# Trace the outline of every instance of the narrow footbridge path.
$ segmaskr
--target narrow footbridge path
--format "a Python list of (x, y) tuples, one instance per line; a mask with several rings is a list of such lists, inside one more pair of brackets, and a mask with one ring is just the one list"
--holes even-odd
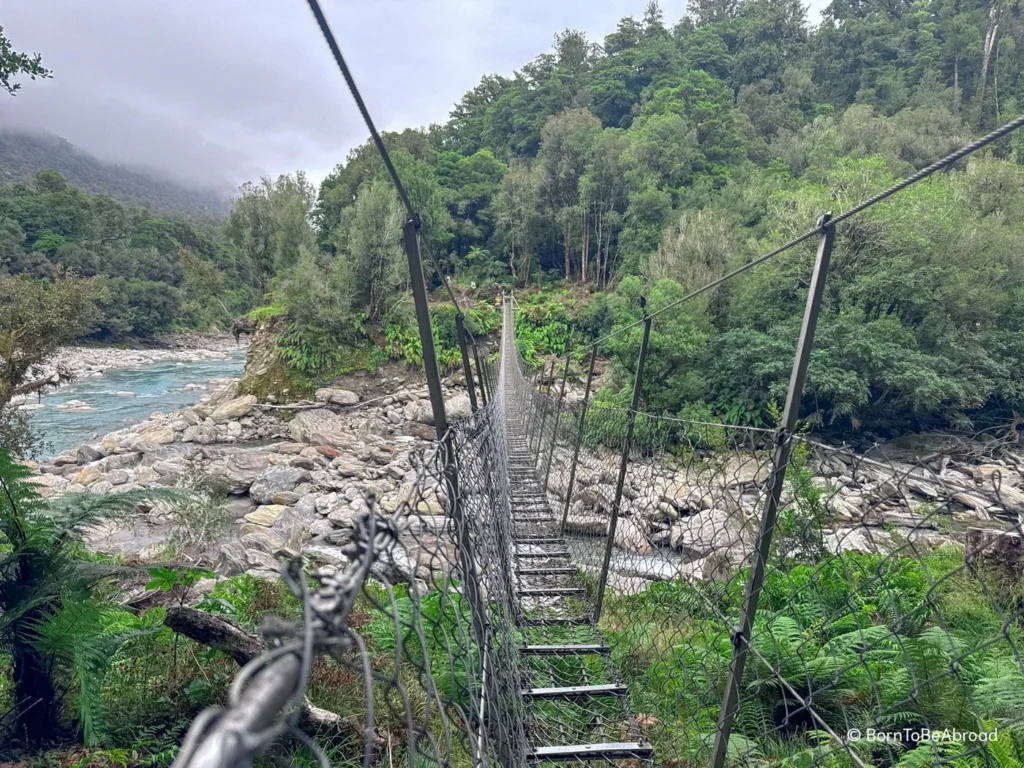
[(517, 635), (526, 756), (530, 763), (654, 763), (651, 745), (644, 743), (628, 705), (628, 691), (612, 665), (610, 649), (594, 621), (593, 602), (561, 530), (560, 514), (553, 508), (541, 478), (539, 413), (533, 406), (533, 389), (525, 378), (515, 344), (511, 304), (506, 304), (500, 366), (500, 398), (503, 402), (510, 516), (510, 587)]

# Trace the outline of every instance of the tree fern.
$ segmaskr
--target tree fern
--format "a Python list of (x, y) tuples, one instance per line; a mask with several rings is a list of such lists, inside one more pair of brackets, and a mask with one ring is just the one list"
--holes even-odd
[(81, 723), (88, 740), (95, 740), (102, 731), (102, 709), (98, 703), (103, 664), (111, 654), (110, 640), (104, 636), (101, 620), (105, 608), (91, 597), (94, 584), (115, 572), (110, 566), (85, 562), (82, 536), (90, 527), (114, 516), (132, 513), (142, 501), (173, 494), (149, 491), (105, 496), (85, 494), (54, 500), (42, 500), (28, 481), (29, 470), (13, 462), (8, 452), (0, 450), (0, 589), (0, 651), (9, 652), (12, 658), (16, 711), (13, 736), (34, 744), (50, 736), (57, 724), (60, 689), (75, 688), (79, 698)]

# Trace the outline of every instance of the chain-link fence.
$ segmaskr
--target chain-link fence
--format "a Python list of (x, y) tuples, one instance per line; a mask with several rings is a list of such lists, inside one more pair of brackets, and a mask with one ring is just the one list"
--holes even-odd
[[(632, 708), (661, 765), (711, 763), (734, 659), (746, 649), (746, 667), (737, 685), (734, 715), (724, 742), (726, 764), (877, 765), (901, 762), (1015, 765), (1023, 753), (1019, 728), (1024, 709), (1020, 619), (1024, 560), (1019, 515), (1024, 514), (1023, 467), (1011, 441), (988, 441), (988, 457), (966, 456), (978, 443), (951, 446), (935, 455), (889, 454), (877, 447), (867, 455), (793, 436), (749, 642), (741, 641), (742, 616), (755, 610), (746, 597), (762, 520), (769, 501), (779, 436), (776, 431), (681, 420), (638, 412), (627, 450), (628, 409), (590, 405), (581, 424), (579, 405), (562, 408), (560, 428), (539, 453), (553, 455), (548, 490), (553, 505), (564, 511), (564, 529), (579, 583), (592, 599), (601, 599), (598, 627), (611, 648), (611, 661), (628, 690)], [(556, 392), (545, 407), (555, 408)]]

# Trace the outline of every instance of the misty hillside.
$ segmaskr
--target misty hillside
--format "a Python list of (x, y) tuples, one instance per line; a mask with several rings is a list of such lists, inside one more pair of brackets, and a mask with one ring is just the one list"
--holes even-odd
[(9, 183), (30, 178), (36, 171), (47, 168), (57, 170), (71, 182), (91, 193), (108, 195), (124, 203), (167, 213), (224, 215), (230, 210), (228, 200), (212, 192), (193, 189), (115, 164), (102, 161), (92, 156), (63, 139), (53, 135), (0, 131), (0, 183)]

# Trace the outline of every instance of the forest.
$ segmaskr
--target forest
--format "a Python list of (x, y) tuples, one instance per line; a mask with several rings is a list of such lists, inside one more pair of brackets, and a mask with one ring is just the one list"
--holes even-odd
[(131, 339), (149, 339), (176, 328), (229, 327), (235, 317), (251, 308), (256, 295), (245, 270), (219, 242), (219, 232), (201, 224), (126, 206), (105, 195), (89, 195), (55, 170), (39, 170), (30, 181), (0, 186), (0, 279), (5, 275), (26, 290), (31, 283), (37, 289), (63, 279), (75, 279), (94, 299), (94, 310), (78, 329), (78, 338), (115, 342)]
[[(835, 1), (815, 24), (796, 0), (700, 0), (672, 24), (654, 1), (598, 42), (573, 29), (555, 35), (553, 48), (510, 75), (487, 75), (455, 105), (446, 123), (385, 134), (385, 142), (425, 224), (442, 364), (457, 364), (452, 338), (454, 317), (442, 300), (441, 275), (467, 300), (476, 333), (496, 328), (493, 300), (502, 289), (520, 291), (520, 341), (528, 358), (583, 350), (586, 340), (639, 317), (641, 295), (657, 308), (811, 227), (824, 211), (841, 211), (1021, 112), (1024, 64), (1017, 41), (1024, 33), (1017, 6), (931, 0), (907, 3)], [(99, 317), (83, 318), (78, 335), (101, 339), (153, 335), (174, 326), (220, 325), (256, 306), (254, 318), (282, 318), (278, 348), (283, 365), (308, 388), (354, 365), (372, 366), (389, 357), (420, 360), (401, 239), (404, 215), (371, 142), (354, 149), (317, 188), (301, 172), (245, 184), (221, 227), (209, 228), (138, 213), (73, 188), (51, 173), (2, 188), (0, 203), (4, 271), (42, 280), (102, 278)], [(841, 227), (807, 390), (817, 428), (885, 435), (935, 426), (967, 429), (1012, 420), (1021, 409), (1024, 276), (1018, 247), (1024, 203), (1022, 137), (1009, 136), (982, 155), (938, 175)], [(784, 388), (814, 251), (808, 247), (776, 260), (674, 312), (671, 322), (656, 325), (646, 408), (767, 425)], [(601, 398), (624, 399), (638, 338), (625, 333), (601, 349), (614, 369)]]
[[(655, 309), (811, 227), (824, 211), (839, 212), (1019, 113), (1022, 64), (1016, 41), (1024, 33), (1016, 7), (970, 3), (833, 2), (813, 27), (799, 2), (705, 0), (671, 27), (654, 1), (641, 18), (625, 18), (600, 44), (571, 29), (555, 36), (554, 47), (510, 76), (489, 75), (462, 98), (446, 123), (384, 136), (420, 215), (438, 268), (470, 300), (490, 301), (501, 288), (523, 293), (519, 338), (527, 357), (561, 353), (640, 315), (641, 294)], [(1010, 136), (989, 151), (877, 207), (841, 228), (807, 391), (819, 428), (885, 434), (934, 426), (964, 428), (1011, 420), (1020, 409), (1024, 274), (1018, 247), (1024, 190), (1020, 137)], [(315, 192), (299, 174), (244, 187), (226, 228), (235, 246), (263, 265), (270, 312), (288, 316), (291, 330), (282, 343), (287, 358), (323, 375), (338, 361), (328, 349), (384, 336), (393, 352), (414, 361), (418, 353), (400, 239), (403, 216), (372, 143), (353, 150)], [(754, 424), (768, 424), (786, 383), (813, 253), (809, 247), (759, 268), (655, 325), (648, 408)], [(615, 363), (607, 399), (625, 399), (639, 336), (626, 334), (600, 351)]]

